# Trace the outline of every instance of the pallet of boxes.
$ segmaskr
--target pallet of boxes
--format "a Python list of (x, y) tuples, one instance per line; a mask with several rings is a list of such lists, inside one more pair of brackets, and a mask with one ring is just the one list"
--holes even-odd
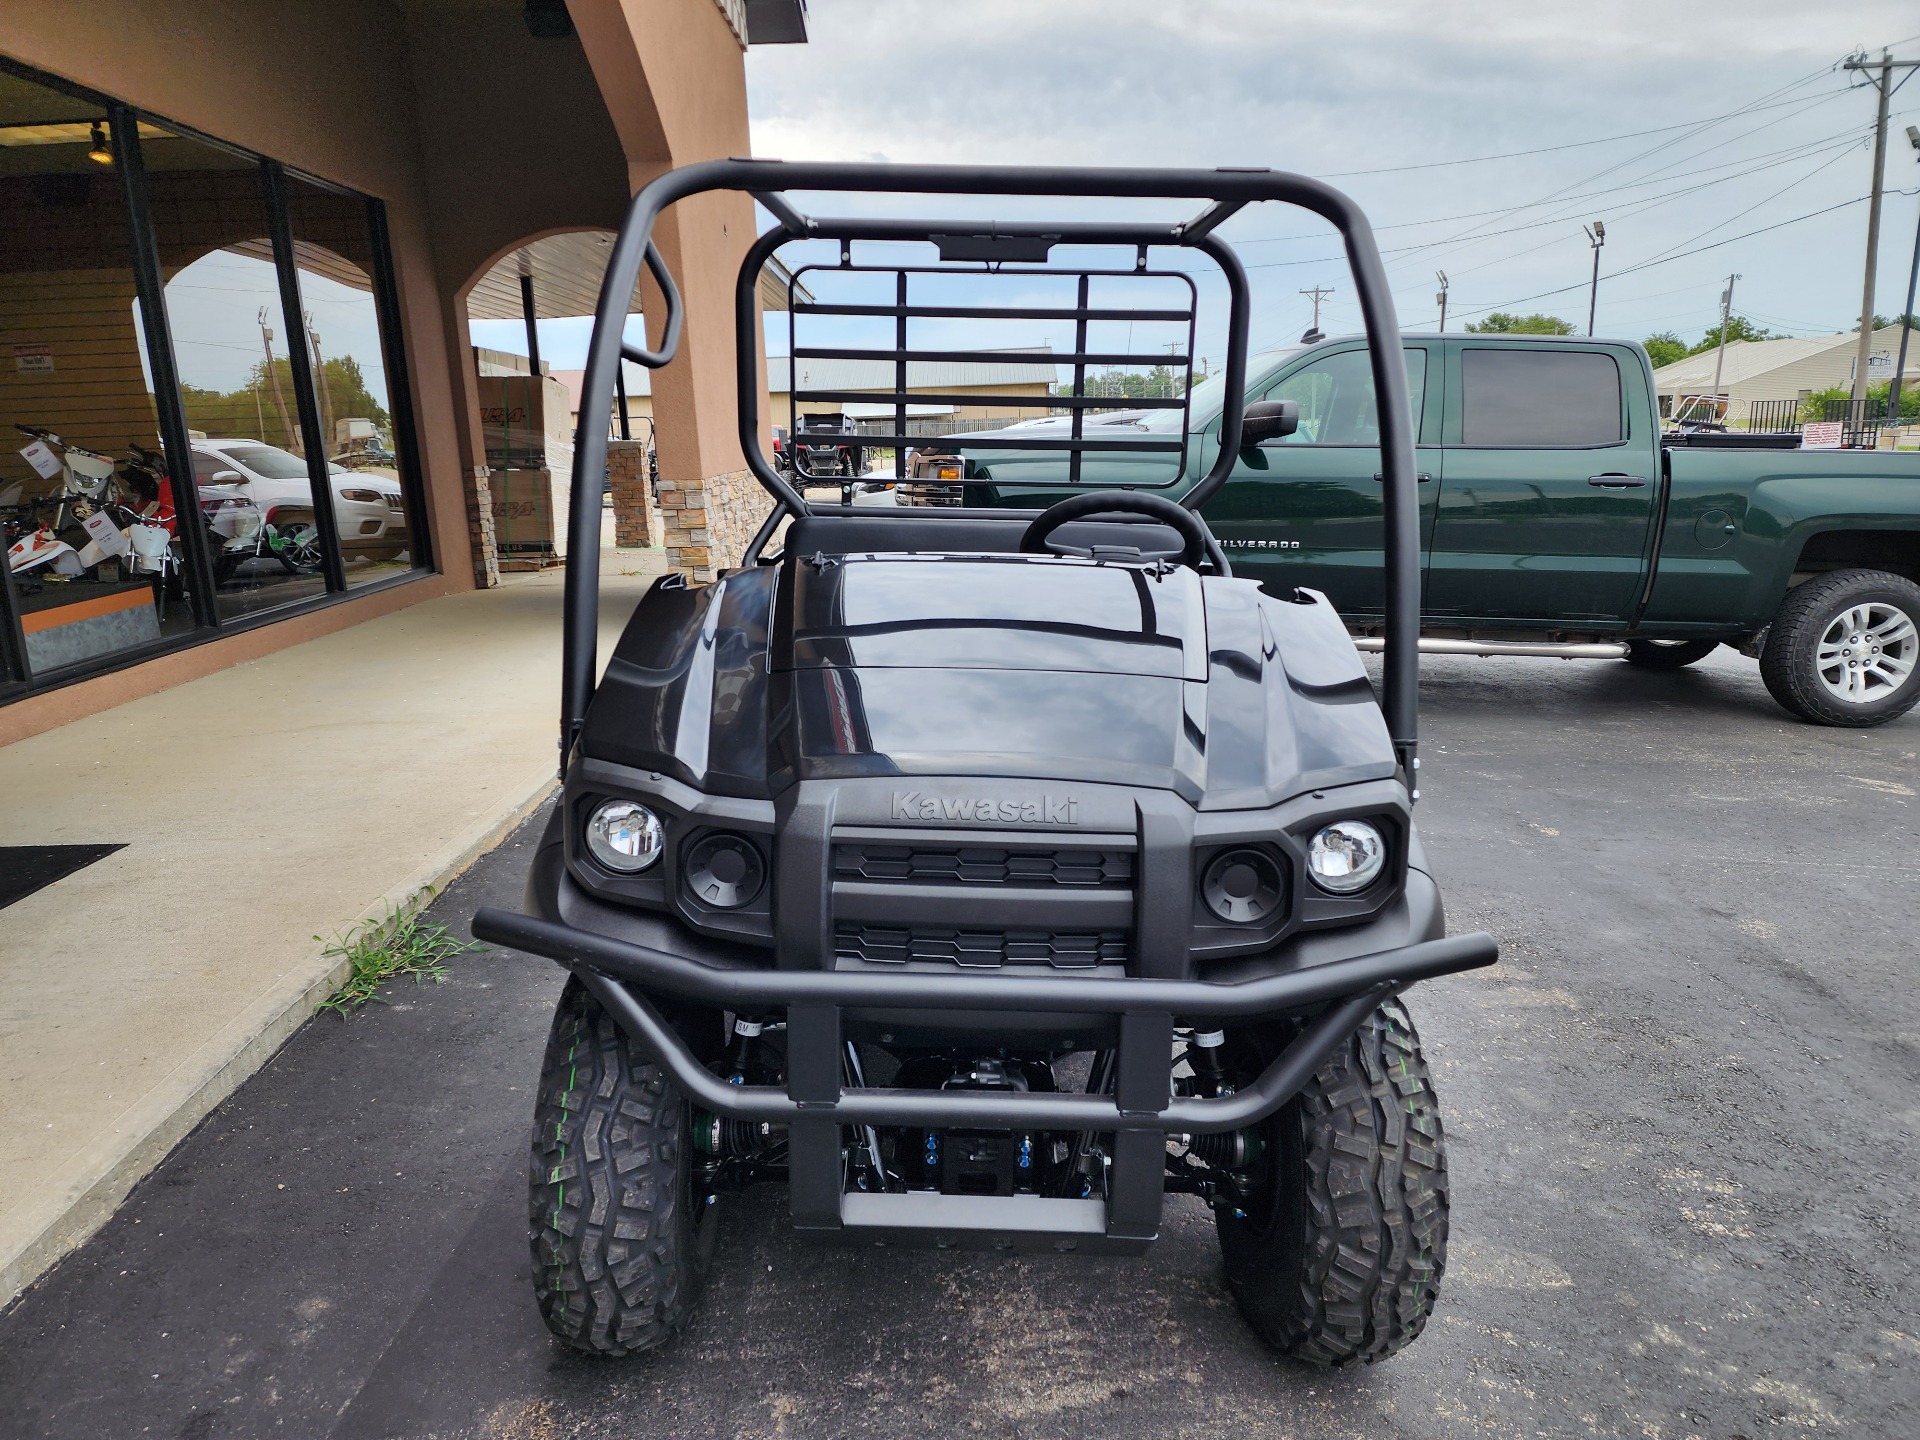
[(483, 375), (479, 380), (482, 424), (499, 567), (503, 571), (535, 570), (563, 562), (567, 547), (570, 481), (574, 449), (567, 387), (550, 375)]

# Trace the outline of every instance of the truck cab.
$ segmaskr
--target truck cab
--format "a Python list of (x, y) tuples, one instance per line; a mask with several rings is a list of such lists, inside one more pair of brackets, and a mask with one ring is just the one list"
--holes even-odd
[[(1794, 433), (1663, 433), (1646, 353), (1632, 342), (1559, 336), (1462, 334), (1403, 336), (1419, 498), (1421, 648), (1430, 652), (1620, 658), (1649, 669), (1678, 669), (1728, 643), (1759, 660), (1770, 694), (1803, 720), (1849, 726), (1884, 724), (1920, 701), (1920, 463), (1911, 453), (1807, 450)], [(1203, 511), (1234, 567), (1277, 596), (1303, 589), (1327, 595), (1364, 648), (1374, 647), (1385, 612), (1379, 436), (1365, 340), (1349, 336), (1254, 359), (1243, 403), (1282, 402), (1293, 414), (1289, 431), (1243, 447)], [(1089, 414), (1082, 422), (1164, 441), (1185, 431), (1186, 455), (1172, 460), (1151, 446), (1087, 458), (1088, 473), (1112, 488), (1165, 484), (1169, 465), (1204, 474), (1217, 458), (1224, 396), (1212, 380), (1193, 389), (1184, 411), (1154, 410), (1123, 421)], [(986, 434), (950, 441), (964, 461), (968, 504), (1036, 504), (1054, 459), (997, 451)]]

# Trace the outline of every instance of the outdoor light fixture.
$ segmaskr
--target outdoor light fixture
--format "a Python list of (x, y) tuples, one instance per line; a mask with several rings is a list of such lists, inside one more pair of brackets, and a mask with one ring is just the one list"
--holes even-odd
[(613, 800), (601, 803), (593, 812), (586, 827), (587, 846), (594, 859), (609, 870), (623, 874), (633, 874), (645, 870), (657, 862), (663, 848), (664, 828), (658, 816), (648, 808), (630, 801)]
[(1343, 895), (1352, 894), (1364, 889), (1380, 875), (1385, 866), (1386, 846), (1384, 838), (1374, 825), (1360, 820), (1341, 820), (1328, 825), (1315, 834), (1309, 846), (1308, 867), (1315, 884), (1329, 892)]
[(87, 158), (103, 166), (110, 166), (114, 159), (105, 130), (101, 122), (94, 122), (91, 127), (91, 143)]

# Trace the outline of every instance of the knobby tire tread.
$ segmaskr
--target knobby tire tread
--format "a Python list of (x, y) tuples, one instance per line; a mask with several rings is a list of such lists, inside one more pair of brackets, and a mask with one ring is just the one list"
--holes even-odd
[(1228, 1218), (1221, 1227), (1229, 1282), (1254, 1328), (1280, 1352), (1307, 1363), (1336, 1368), (1386, 1359), (1419, 1336), (1435, 1306), (1444, 1269), (1449, 1207), (1444, 1141), (1436, 1094), (1412, 1021), (1399, 1000), (1389, 1000), (1326, 1062), (1278, 1123), (1297, 1127), (1298, 1136), (1281, 1136), (1273, 1233), (1260, 1235)]
[(536, 1297), (549, 1329), (572, 1346), (602, 1356), (619, 1356), (656, 1348), (684, 1326), (691, 1313), (697, 1261), (686, 1208), (691, 1201), (683, 1170), (688, 1158), (685, 1103), (660, 1068), (635, 1058), (614, 1021), (577, 980), (570, 980), (556, 1009), (539, 1085), (531, 1151), (529, 1229)]

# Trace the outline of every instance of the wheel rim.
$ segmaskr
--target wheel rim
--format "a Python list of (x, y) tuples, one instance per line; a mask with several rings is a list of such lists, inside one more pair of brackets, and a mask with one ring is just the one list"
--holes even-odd
[(1911, 617), (1899, 607), (1883, 602), (1867, 602), (1848, 607), (1833, 618), (1822, 633), (1816, 649), (1815, 665), (1822, 684), (1834, 698), (1849, 705), (1867, 705), (1889, 698), (1907, 682), (1920, 659), (1920, 633)]

